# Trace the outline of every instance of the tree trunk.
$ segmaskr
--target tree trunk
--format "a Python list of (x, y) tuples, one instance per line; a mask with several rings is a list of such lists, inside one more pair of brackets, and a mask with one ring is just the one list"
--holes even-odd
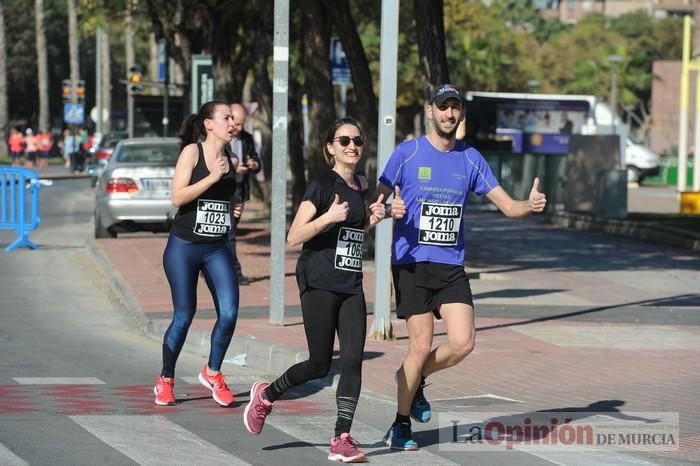
[(39, 109), (37, 131), (44, 131), (50, 129), (49, 114), (49, 93), (48, 89), (49, 85), (48, 66), (47, 50), (46, 45), (46, 33), (44, 21), (44, 0), (35, 0), (35, 24), (36, 42), (37, 64), (38, 80), (39, 102)]
[(258, 103), (258, 110), (255, 118), (263, 123), (260, 128), (262, 142), (259, 153), (262, 163), (265, 182), (260, 188), (260, 194), (265, 203), (270, 202), (271, 186), (270, 182), (272, 175), (272, 134), (271, 130), (272, 110), (272, 85), (268, 68), (273, 47), (272, 38), (273, 30), (272, 17), (264, 22), (264, 27), (257, 28), (254, 34), (254, 44), (252, 48), (257, 54), (256, 59), (252, 61), (253, 82), (251, 92), (254, 98)]
[[(125, 16), (125, 33), (124, 31), (125, 39), (125, 59), (126, 69), (125, 76), (128, 80), (129, 69), (135, 65), (134, 33), (133, 18), (133, 11), (135, 0), (127, 0)], [(75, 0), (68, 0), (73, 1)]]
[(292, 174), (293, 181), (292, 190), (292, 212), (296, 212), (302, 200), (306, 187), (305, 177), (304, 150), (303, 131), (302, 118), (300, 106), (300, 91), (298, 83), (290, 80), (290, 84), (288, 97), (289, 119), (289, 135), (288, 139), (289, 143), (289, 163)]
[(322, 146), (326, 128), (336, 119), (336, 115), (331, 80), (331, 66), (329, 54), (330, 38), (328, 23), (319, 19), (327, 16), (326, 12), (321, 0), (301, 0), (306, 84), (306, 89), (309, 105), (309, 149), (308, 153), (309, 177), (313, 178), (318, 174), (325, 164), (322, 154)]
[(76, 91), (77, 87), (77, 83), (80, 78), (79, 55), (78, 20), (76, 6), (76, 0), (68, 0), (68, 25), (69, 47), (70, 65), (71, 95), (73, 103), (77, 102), (77, 95)]
[(357, 31), (357, 26), (352, 17), (349, 0), (324, 0), (325, 4), (340, 39), (351, 70), (356, 102), (355, 101), (356, 114), (351, 116), (355, 117), (360, 123), (367, 138), (367, 143), (363, 152), (364, 156), (364, 167), (372, 192), (376, 184), (377, 146), (377, 137), (378, 118), (377, 97), (374, 93), (373, 83), (368, 61), (361, 41)]
[(4, 154), (8, 154), (7, 142), (9, 121), (8, 112), (7, 77), (7, 56), (5, 35), (4, 0), (0, 1), (0, 153)]
[(111, 131), (111, 109), (112, 105), (111, 98), (112, 93), (111, 72), (110, 36), (111, 30), (108, 23), (107, 25), (103, 30), (101, 44), (102, 69), (100, 70), (102, 78), (101, 80), (102, 84), (102, 98), (103, 112), (107, 115), (107, 119), (103, 121), (102, 127), (104, 135)]
[(422, 86), (427, 100), (433, 87), (438, 84), (450, 82), (445, 48), (444, 17), (444, 7), (443, 0), (413, 0), (416, 36), (419, 54), (419, 62), (422, 69), (423, 79)]

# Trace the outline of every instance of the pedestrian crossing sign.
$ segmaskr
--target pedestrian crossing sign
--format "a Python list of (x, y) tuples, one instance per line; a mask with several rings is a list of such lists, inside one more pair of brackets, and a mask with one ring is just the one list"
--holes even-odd
[(64, 122), (70, 124), (83, 124), (84, 120), (84, 103), (64, 103)]

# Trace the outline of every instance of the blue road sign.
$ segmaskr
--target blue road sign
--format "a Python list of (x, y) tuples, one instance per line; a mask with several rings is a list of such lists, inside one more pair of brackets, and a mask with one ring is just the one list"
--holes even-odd
[(349, 65), (342, 47), (342, 44), (339, 38), (333, 37), (331, 40), (331, 52), (332, 74), (332, 84), (344, 85), (352, 83), (352, 77)]
[(83, 124), (84, 120), (84, 103), (64, 103), (64, 122), (70, 124)]

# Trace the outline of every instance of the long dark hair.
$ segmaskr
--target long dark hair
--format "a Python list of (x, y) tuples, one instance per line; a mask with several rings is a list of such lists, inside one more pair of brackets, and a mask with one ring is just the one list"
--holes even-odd
[(215, 108), (220, 105), (228, 107), (228, 103), (218, 100), (214, 100), (205, 103), (200, 107), (197, 113), (193, 113), (186, 117), (181, 126), (179, 134), (180, 142), (180, 151), (182, 151), (187, 145), (203, 141), (207, 135), (204, 125), (204, 119), (210, 119), (214, 117)]
[(359, 122), (355, 119), (351, 117), (343, 117), (338, 119), (328, 128), (323, 146), (323, 154), (325, 162), (332, 168), (335, 164), (334, 156), (328, 151), (327, 145), (333, 143), (337, 131), (341, 126), (348, 125), (354, 126), (358, 129), (360, 136), (364, 138), (364, 134)]

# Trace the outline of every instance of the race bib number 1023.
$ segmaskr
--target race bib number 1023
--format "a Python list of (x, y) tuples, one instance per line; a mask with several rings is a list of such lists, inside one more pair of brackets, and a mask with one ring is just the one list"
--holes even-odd
[(422, 203), (421, 207), (421, 211), (419, 227), (419, 243), (443, 246), (449, 246), (456, 245), (460, 228), (462, 216), (462, 205)]
[(211, 200), (199, 199), (196, 214), (196, 221), (194, 227), (194, 233), (201, 236), (213, 237), (225, 235), (229, 230), (231, 225), (230, 214), (230, 205), (228, 201)]

